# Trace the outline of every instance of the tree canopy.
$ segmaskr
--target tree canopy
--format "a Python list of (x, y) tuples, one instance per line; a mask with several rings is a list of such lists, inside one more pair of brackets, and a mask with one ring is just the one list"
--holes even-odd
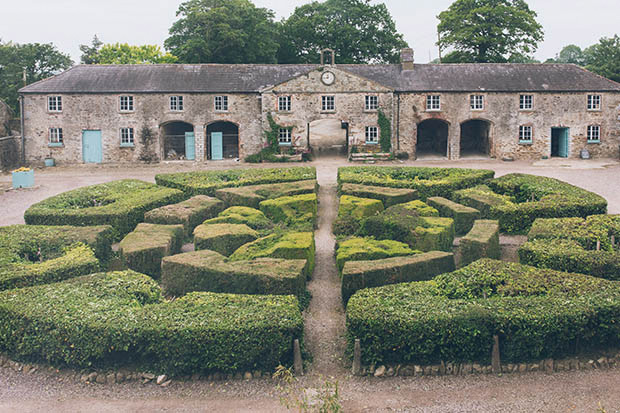
[(47, 78), (71, 67), (74, 63), (69, 56), (58, 51), (53, 44), (31, 43), (27, 44), (5, 43), (0, 42), (0, 98), (10, 106), (15, 114), (19, 114), (18, 97), (18, 90), (24, 86), (24, 72), (26, 85)]
[(79, 44), (79, 48), (82, 53), (81, 58), (81, 64), (94, 64), (98, 63), (98, 53), (103, 44), (99, 39), (97, 35), (94, 35), (93, 39), (90, 45)]
[(620, 38), (617, 34), (609, 38), (601, 38), (598, 43), (585, 49), (584, 54), (584, 58), (587, 69), (617, 82), (620, 82)]
[(293, 14), (280, 25), (281, 41), (278, 53), (278, 63), (319, 63), (321, 49), (334, 49), (337, 63), (395, 63), (399, 61), (400, 48), (408, 47), (401, 34), (397, 32), (395, 24), (385, 4), (372, 5), (369, 0), (327, 0), (323, 2), (314, 1), (296, 8)]
[(258, 8), (248, 0), (190, 0), (181, 4), (177, 12), (178, 19), (170, 29), (170, 36), (165, 42), (165, 46), (173, 55), (178, 57), (180, 63), (276, 63), (276, 54), (278, 49), (277, 30), (273, 12), (265, 8)]
[(458, 58), (458, 62), (507, 62), (513, 60), (521, 61), (530, 58), (537, 48), (538, 43), (543, 39), (543, 32), (542, 27), (536, 20), (537, 15), (524, 0), (456, 0), (448, 9), (440, 13), (438, 17), (440, 21), (438, 28), (440, 39), (438, 43), (442, 50), (452, 49), (458, 54), (452, 55), (452, 61)]

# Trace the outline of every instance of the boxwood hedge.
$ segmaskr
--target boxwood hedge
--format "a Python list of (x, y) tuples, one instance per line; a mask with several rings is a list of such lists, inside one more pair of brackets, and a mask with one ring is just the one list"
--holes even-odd
[(434, 364), (443, 361), (449, 362), (490, 361), (494, 334), (499, 336), (502, 362), (519, 362), (571, 356), (581, 351), (616, 346), (620, 335), (620, 285), (616, 282), (594, 277), (484, 259), (454, 272), (441, 275), (430, 281), (410, 283), (360, 290), (349, 301), (347, 309), (347, 331), (350, 350), (356, 337), (361, 340), (362, 358), (366, 363), (395, 363)]
[(146, 212), (161, 206), (182, 201), (186, 197), (181, 191), (152, 184), (137, 180), (127, 179), (75, 189), (49, 198), (33, 205), (25, 212), (24, 217), (27, 224), (36, 225), (69, 225), (78, 226), (111, 225), (116, 232), (116, 239), (120, 240), (125, 235), (133, 230), (138, 223), (144, 221), (144, 216)]
[(303, 181), (299, 181), (269, 184), (247, 186), (218, 189), (215, 196), (220, 199), (230, 206), (245, 206), (255, 208), (259, 208), (260, 202), (269, 199), (311, 193), (317, 193), (318, 187), (316, 180), (307, 180)]
[(439, 211), (439, 214), (444, 217), (449, 217), (454, 219), (455, 229), (455, 235), (463, 235), (469, 232), (474, 225), (474, 221), (480, 218), (480, 213), (477, 209), (462, 205), (454, 202), (442, 197), (429, 197), (426, 202), (429, 206), (434, 208)]
[(338, 183), (340, 187), (346, 183), (399, 188), (416, 189), (421, 199), (425, 201), (428, 197), (439, 196), (450, 198), (453, 191), (483, 183), (494, 176), (494, 172), (490, 170), (483, 170), (448, 168), (400, 167), (355, 166), (339, 168), (338, 173)]
[(188, 374), (193, 372), (271, 370), (281, 363), (290, 363), (292, 359), (292, 340), (303, 336), (303, 322), (297, 299), (291, 296), (256, 296), (202, 293), (193, 293), (172, 302), (163, 300), (158, 285), (147, 276), (130, 271), (91, 275), (53, 284), (0, 292), (0, 350), (17, 359), (49, 362), (56, 365), (67, 365), (80, 368), (96, 367), (101, 368), (131, 363), (139, 368), (155, 369), (172, 374)]
[(232, 187), (237, 187), (262, 184), (309, 180), (316, 180), (316, 170), (312, 167), (293, 167), (291, 168), (273, 168), (233, 169), (229, 170), (189, 172), (166, 174), (158, 174), (155, 178), (157, 184), (182, 190), (189, 196), (202, 195), (215, 196), (218, 189)]
[(459, 243), (459, 266), (464, 266), (482, 258), (486, 258), (501, 259), (501, 251), (499, 239), (499, 223), (495, 220), (476, 220), (470, 232), (462, 238)]
[(422, 251), (413, 250), (406, 244), (397, 241), (389, 240), (376, 240), (370, 237), (353, 237), (338, 243), (336, 250), (336, 259), (338, 270), (341, 272), (344, 266), (347, 261), (364, 261), (403, 256), (419, 254)]
[(260, 202), (259, 206), (261, 211), (270, 219), (274, 222), (301, 229), (309, 230), (313, 230), (315, 226), (318, 206), (317, 205), (317, 197), (315, 193), (281, 197)]
[(195, 228), (206, 220), (215, 217), (225, 209), (225, 204), (221, 200), (203, 195), (198, 195), (176, 204), (167, 205), (150, 211), (145, 214), (145, 222), (150, 223), (168, 225), (182, 224), (185, 232), (186, 238), (190, 239)]
[(256, 230), (265, 230), (273, 227), (273, 223), (266, 217), (262, 211), (249, 207), (237, 206), (235, 207), (231, 207), (223, 211), (216, 217), (205, 221), (204, 225), (221, 224), (242, 224)]
[(380, 186), (363, 185), (348, 183), (343, 183), (340, 187), (340, 195), (349, 195), (362, 198), (368, 198), (380, 200), (385, 208), (401, 203), (408, 202), (417, 199), (418, 197), (417, 191), (413, 189), (401, 188), (395, 188)]
[(197, 227), (194, 232), (194, 244), (196, 250), (210, 250), (215, 251), (225, 256), (229, 256), (242, 245), (256, 240), (259, 236), (258, 232), (243, 224), (204, 224)]

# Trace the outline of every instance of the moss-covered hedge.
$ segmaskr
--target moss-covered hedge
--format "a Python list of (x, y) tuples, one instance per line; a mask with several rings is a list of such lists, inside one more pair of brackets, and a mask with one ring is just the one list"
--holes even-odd
[(300, 296), (304, 293), (306, 276), (306, 260), (291, 260), (268, 258), (259, 258), (249, 261), (231, 261), (217, 252), (205, 250), (165, 257), (162, 262), (162, 287), (167, 295), (180, 296), (193, 291), (205, 291), (238, 294), (265, 294), (286, 295), (290, 294)]
[(180, 252), (183, 244), (184, 230), (182, 225), (163, 225), (147, 223), (139, 223), (135, 230), (124, 237), (119, 246), (121, 258), (126, 267), (138, 272), (146, 274), (156, 279), (160, 278), (161, 270), (161, 260), (166, 256), (175, 254)]
[(454, 258), (452, 253), (433, 251), (416, 255), (365, 261), (347, 261), (344, 265), (342, 272), (342, 284), (341, 288), (343, 301), (346, 305), (352, 295), (357, 291), (361, 289), (381, 286), (389, 284), (428, 280), (439, 274), (455, 270)]
[(536, 218), (577, 217), (585, 217), (596, 214), (604, 214), (607, 209), (607, 201), (602, 197), (586, 190), (552, 178), (523, 174), (509, 174), (488, 182), (488, 187), (480, 187), (458, 191), (454, 193), (453, 199), (458, 202), (475, 208), (481, 211), (482, 218), (500, 220), (500, 231), (510, 233), (523, 233), (527, 231)]
[[(536, 219), (528, 235), (528, 242), (522, 245), (519, 249), (520, 262), (530, 265), (570, 272), (576, 272), (614, 280), (620, 280), (620, 215), (594, 215), (585, 219), (576, 217), (572, 218)], [(612, 245), (612, 237), (616, 245)], [(598, 244), (600, 249), (596, 250)]]
[(376, 215), (385, 209), (381, 200), (368, 198), (362, 198), (350, 195), (341, 195), (339, 202), (339, 208), (337, 217), (333, 224), (332, 230), (335, 235), (353, 235), (358, 231), (364, 219), (368, 217)]
[(315, 193), (281, 197), (262, 201), (259, 205), (260, 209), (266, 216), (274, 222), (283, 224), (300, 229), (313, 230), (315, 226), (318, 206), (317, 205), (317, 197)]
[(172, 302), (163, 301), (159, 287), (150, 277), (130, 271), (116, 273), (98, 274), (47, 285), (0, 292), (0, 350), (16, 359), (49, 362), (56, 365), (66, 365), (82, 368), (102, 368), (131, 363), (139, 368), (152, 369), (170, 374), (189, 374), (193, 372), (267, 370), (275, 368), (278, 364), (292, 362), (292, 340), (303, 336), (303, 323), (297, 299), (291, 296), (256, 296), (201, 293), (193, 293)]
[(168, 225), (182, 224), (187, 238), (190, 238), (195, 228), (206, 220), (215, 217), (225, 209), (225, 204), (221, 200), (203, 195), (198, 195), (177, 204), (167, 205), (150, 211), (145, 214), (145, 222), (150, 223)]
[(256, 240), (259, 236), (258, 232), (243, 224), (204, 224), (197, 227), (194, 232), (194, 244), (196, 250), (210, 250), (215, 251), (225, 256), (229, 256), (242, 245)]
[(303, 181), (299, 181), (238, 187), (226, 188), (220, 189), (216, 191), (216, 197), (220, 199), (230, 206), (245, 206), (255, 208), (259, 208), (260, 202), (268, 199), (312, 193), (317, 193), (318, 187), (316, 180), (307, 180)]
[(441, 362), (464, 362), (479, 361), (489, 363), (494, 335), (499, 335), (501, 362), (511, 363), (550, 358), (558, 359), (573, 355), (580, 351), (616, 346), (620, 331), (620, 285), (616, 282), (583, 275), (567, 273), (484, 259), (452, 273), (441, 275), (430, 281), (394, 285), (358, 291), (349, 301), (347, 309), (347, 331), (350, 350), (356, 337), (361, 340), (362, 360), (366, 363), (390, 363), (433, 364)]
[(27, 224), (36, 225), (68, 225), (79, 226), (110, 225), (116, 230), (116, 239), (120, 239), (125, 235), (133, 230), (137, 224), (143, 221), (146, 212), (161, 206), (182, 201), (186, 197), (181, 191), (152, 184), (137, 180), (127, 179), (75, 189), (49, 198), (33, 205), (25, 212), (24, 217)]
[(474, 224), (474, 221), (480, 218), (480, 213), (477, 209), (462, 205), (454, 202), (442, 197), (429, 197), (426, 202), (429, 206), (434, 208), (439, 211), (439, 214), (444, 217), (454, 218), (455, 232), (456, 235), (463, 235), (470, 231)]
[(413, 189), (401, 188), (395, 188), (380, 186), (375, 186), (347, 183), (343, 183), (340, 187), (340, 195), (349, 195), (361, 198), (379, 199), (385, 208), (401, 203), (408, 202), (417, 199), (418, 197), (417, 191)]
[(418, 254), (422, 252), (411, 249), (407, 244), (391, 240), (378, 240), (368, 237), (353, 237), (338, 243), (336, 250), (336, 259), (338, 270), (341, 272), (344, 266), (347, 261), (364, 261), (403, 256)]
[(202, 195), (215, 196), (218, 189), (232, 187), (237, 187), (262, 184), (310, 180), (316, 180), (316, 170), (312, 167), (294, 167), (290, 168), (268, 168), (237, 169), (213, 171), (204, 171), (164, 174), (158, 174), (155, 178), (157, 184), (182, 190), (189, 196), (198, 195)]
[(448, 168), (400, 167), (351, 166), (338, 169), (338, 186), (349, 183), (397, 188), (407, 188), (417, 190), (421, 199), (425, 201), (428, 197), (439, 196), (450, 198), (453, 191), (483, 183), (494, 176), (494, 172), (490, 170), (483, 170)]
[(216, 217), (205, 221), (204, 225), (221, 224), (242, 224), (256, 230), (262, 230), (267, 229), (273, 226), (273, 224), (265, 215), (261, 210), (248, 207), (238, 206), (228, 208), (222, 212)]
[(460, 240), (459, 244), (460, 266), (465, 266), (479, 259), (484, 258), (500, 259), (501, 255), (501, 250), (499, 240), (499, 223), (495, 220), (476, 220), (470, 232)]

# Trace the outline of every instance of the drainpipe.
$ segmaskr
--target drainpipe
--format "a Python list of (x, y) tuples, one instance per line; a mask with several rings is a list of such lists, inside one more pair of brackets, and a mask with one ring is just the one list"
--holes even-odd
[(20, 117), (21, 139), (21, 162), (22, 166), (25, 165), (25, 142), (24, 129), (25, 131), (24, 122), (24, 96), (20, 95)]

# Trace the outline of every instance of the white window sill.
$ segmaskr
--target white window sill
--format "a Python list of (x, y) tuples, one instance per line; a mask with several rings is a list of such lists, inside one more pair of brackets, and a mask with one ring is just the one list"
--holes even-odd
[(532, 145), (533, 143), (533, 141), (531, 140), (526, 141), (524, 140), (520, 140), (519, 143), (519, 145)]
[(136, 146), (132, 143), (121, 143), (120, 146), (122, 148), (133, 148)]
[(587, 140), (587, 144), (599, 144), (601, 143), (600, 139), (598, 140)]
[(64, 147), (64, 143), (60, 142), (61, 143), (48, 143), (48, 147)]

